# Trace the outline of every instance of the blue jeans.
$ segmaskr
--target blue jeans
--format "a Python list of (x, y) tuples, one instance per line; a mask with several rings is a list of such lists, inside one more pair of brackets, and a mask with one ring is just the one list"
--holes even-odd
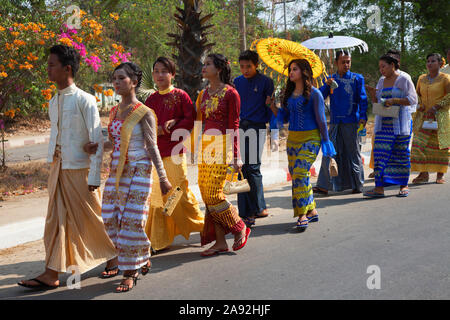
[(237, 197), (238, 201), (239, 216), (243, 218), (253, 217), (258, 214), (266, 208), (266, 204), (263, 190), (262, 175), (260, 171), (261, 163), (261, 159), (266, 137), (266, 123), (257, 123), (245, 120), (241, 120), (240, 125), (241, 132), (240, 133), (240, 146), (241, 156), (243, 163), (242, 172), (245, 179), (247, 179), (250, 186), (250, 192), (243, 193), (239, 193)]

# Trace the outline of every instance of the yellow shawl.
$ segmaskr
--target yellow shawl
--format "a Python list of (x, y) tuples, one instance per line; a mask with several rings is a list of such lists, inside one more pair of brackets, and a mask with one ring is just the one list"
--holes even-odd
[[(133, 108), (125, 120), (122, 126), (121, 132), (120, 153), (119, 162), (117, 168), (115, 186), (117, 191), (119, 187), (120, 180), (125, 164), (127, 157), (128, 152), (128, 148), (132, 132), (136, 124), (140, 122), (141, 120), (150, 109), (141, 103), (137, 103)], [(112, 110), (111, 109), (110, 122), (114, 119), (118, 108), (116, 108)]]

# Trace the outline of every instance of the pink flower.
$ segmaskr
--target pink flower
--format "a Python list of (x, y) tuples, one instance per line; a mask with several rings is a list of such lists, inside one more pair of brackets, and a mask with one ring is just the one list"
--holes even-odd
[(99, 71), (98, 70), (101, 66), (101, 61), (97, 56), (93, 55), (88, 58), (85, 59), (86, 64), (87, 64), (92, 67), (95, 72)]
[(119, 58), (118, 60), (117, 56), (113, 55), (110, 56), (111, 62), (115, 64), (119, 62)]
[(82, 44), (79, 44), (75, 42), (73, 42), (73, 45), (76, 50), (78, 50), (81, 56), (84, 57), (86, 56), (86, 50), (85, 45), (81, 43)]

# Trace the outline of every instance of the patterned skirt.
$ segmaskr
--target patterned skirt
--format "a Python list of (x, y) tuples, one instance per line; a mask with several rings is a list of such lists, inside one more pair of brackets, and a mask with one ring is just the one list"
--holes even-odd
[(150, 257), (150, 242), (145, 232), (145, 228), (147, 220), (149, 208), (148, 198), (151, 191), (151, 176), (152, 166), (149, 160), (134, 162), (127, 162), (120, 178), (119, 188), (116, 192), (115, 183), (116, 179), (117, 159), (113, 158), (110, 170), (110, 175), (106, 183), (103, 195), (102, 210), (102, 217), (108, 234), (112, 241), (116, 247), (118, 255), (118, 265), (120, 270), (136, 270), (145, 265)]
[(204, 226), (201, 236), (201, 244), (202, 246), (216, 240), (215, 229), (215, 225), (219, 225), (224, 230), (225, 234), (230, 233), (236, 234), (245, 229), (245, 224), (239, 216), (238, 211), (226, 198), (223, 189), (226, 180), (228, 165), (226, 164), (230, 159), (225, 154), (226, 147), (222, 148), (222, 140), (206, 139), (203, 137), (201, 154), (199, 157), (201, 161), (198, 166), (198, 178), (199, 188), (204, 202), (206, 206), (206, 210)]
[(373, 151), (374, 155), (375, 186), (382, 187), (392, 185), (400, 185), (404, 186), (408, 185), (410, 173), (410, 151), (409, 146), (411, 135), (394, 135), (393, 122), (392, 118), (382, 118), (382, 124), (381, 131), (376, 132)]
[[(448, 168), (449, 160), (449, 148), (441, 149), (439, 147), (438, 134), (438, 130), (429, 130), (421, 128), (415, 132), (412, 145), (411, 160), (411, 171), (424, 172), (435, 172), (446, 173)], [(429, 119), (429, 117), (424, 117), (424, 119)]]
[(294, 211), (294, 218), (305, 214), (309, 211), (315, 209), (316, 205), (313, 195), (312, 186), (310, 182), (310, 169), (317, 157), (321, 144), (320, 134), (318, 130), (311, 130), (309, 131), (289, 131), (287, 143), (288, 166), (290, 174), (292, 178), (292, 203)]

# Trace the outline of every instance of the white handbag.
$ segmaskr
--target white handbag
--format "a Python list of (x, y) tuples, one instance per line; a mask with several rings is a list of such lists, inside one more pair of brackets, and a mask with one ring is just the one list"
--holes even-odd
[(384, 117), (389, 117), (398, 118), (399, 116), (399, 114), (400, 106), (387, 106), (387, 107), (380, 103), (373, 103), (373, 111), (372, 109), (373, 114), (378, 115)]
[[(234, 181), (234, 168), (231, 172), (231, 182), (230, 180), (226, 180), (225, 185), (223, 189), (223, 193), (226, 195), (230, 195), (231, 194), (249, 192), (250, 190), (250, 186), (247, 180), (248, 179), (245, 179)], [(242, 171), (239, 169), (238, 173), (243, 177)]]
[(438, 130), (438, 126), (437, 121), (430, 121), (424, 120), (422, 127), (423, 129), (434, 130)]

